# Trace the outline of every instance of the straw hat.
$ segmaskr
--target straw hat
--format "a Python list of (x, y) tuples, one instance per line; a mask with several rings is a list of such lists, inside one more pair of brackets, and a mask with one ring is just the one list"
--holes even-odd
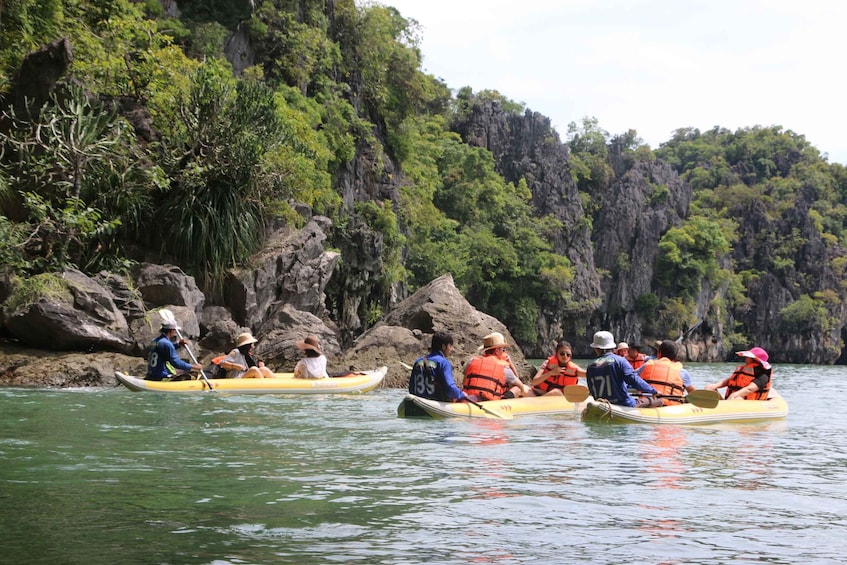
[(252, 336), (248, 331), (237, 336), (236, 344), (236, 348), (239, 348), (245, 345), (249, 344), (256, 343), (258, 340)]
[(303, 341), (299, 341), (295, 343), (296, 347), (301, 350), (311, 350), (317, 352), (318, 354), (322, 354), (319, 344), (319, 339), (315, 336), (311, 335), (306, 337)]
[(592, 348), (604, 350), (615, 350), (615, 345), (613, 333), (606, 331), (599, 331), (594, 334), (591, 346)]
[(756, 359), (761, 364), (764, 369), (768, 370), (772, 367), (768, 362), (769, 356), (767, 352), (762, 348), (758, 347), (754, 347), (749, 350), (740, 351), (735, 354), (742, 357)]
[(478, 348), (479, 351), (486, 351), (490, 349), (497, 348), (504, 348), (509, 346), (506, 342), (505, 337), (501, 333), (497, 332), (493, 332), (483, 338), (483, 345)]

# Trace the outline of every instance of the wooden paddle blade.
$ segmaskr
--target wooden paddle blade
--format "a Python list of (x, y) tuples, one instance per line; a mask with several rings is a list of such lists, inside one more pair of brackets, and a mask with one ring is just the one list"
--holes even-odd
[(590, 395), (589, 389), (585, 386), (581, 385), (570, 385), (563, 388), (563, 394), (568, 402), (577, 403), (585, 401)]
[(713, 408), (717, 407), (721, 397), (717, 391), (700, 389), (689, 392), (685, 398), (689, 403), (702, 408)]

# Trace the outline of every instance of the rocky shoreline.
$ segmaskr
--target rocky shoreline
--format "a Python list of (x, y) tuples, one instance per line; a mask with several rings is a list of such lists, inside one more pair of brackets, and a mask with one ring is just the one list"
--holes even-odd
[[(86, 351), (55, 351), (32, 347), (17, 340), (0, 341), (0, 386), (60, 388), (118, 386), (114, 371), (143, 375), (146, 365), (143, 345), (151, 340), (158, 328), (157, 308), (166, 307), (175, 312), (191, 342), (190, 346), (202, 364), (232, 347), (232, 339), (243, 329), (230, 318), (226, 309), (219, 307), (201, 309), (199, 314), (191, 307), (171, 303), (153, 305), (148, 303), (143, 323), (129, 323), (125, 339), (117, 339), (112, 331), (102, 327), (87, 330), (90, 335), (108, 331), (112, 337), (101, 342), (91, 339)], [(408, 371), (402, 366), (428, 351), (432, 333), (445, 330), (454, 336), (456, 344), (452, 360), (457, 369), (476, 351), (484, 336), (494, 331), (504, 333), (510, 343), (515, 343), (506, 327), (496, 319), (474, 309), (459, 292), (449, 274), (436, 279), (399, 304), (381, 321), (357, 338), (350, 348), (342, 350), (335, 335), (321, 337), (326, 344), (330, 371), (341, 371), (352, 368), (367, 369), (387, 364), (390, 372), (381, 386), (390, 388), (407, 386)], [(300, 355), (293, 343), (307, 334), (327, 327), (297, 316), (297, 311), (291, 307), (279, 309), (290, 314), (286, 318), (295, 324), (298, 319), (302, 325), (255, 333), (260, 339), (257, 354), (276, 372), (291, 371)], [(155, 285), (160, 296), (173, 297), (192, 295), (192, 277), (182, 274), (174, 277), (171, 285)], [(512, 357), (525, 378), (534, 372), (518, 348), (512, 348)], [(69, 330), (84, 327), (85, 310), (62, 317)], [(126, 343), (124, 351), (101, 350), (114, 347), (114, 343)], [(60, 311), (59, 305), (39, 309), (43, 313)], [(52, 341), (58, 343), (71, 339), (66, 336)], [(173, 268), (167, 267), (164, 272), (174, 274)], [(42, 327), (49, 326), (48, 319), (43, 319)], [(151, 266), (148, 270), (155, 271), (163, 268)], [(219, 319), (211, 320), (213, 314), (221, 315)], [(128, 328), (136, 328), (136, 335)], [(54, 317), (52, 325), (58, 326)]]

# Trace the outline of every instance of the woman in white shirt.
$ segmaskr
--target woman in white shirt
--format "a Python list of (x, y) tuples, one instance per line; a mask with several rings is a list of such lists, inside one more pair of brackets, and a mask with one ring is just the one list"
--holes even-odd
[(304, 352), (305, 357), (298, 362), (294, 369), (294, 378), (328, 378), (327, 369), (327, 359), (321, 352), (317, 336), (307, 336), (304, 341), (296, 342), (296, 347)]

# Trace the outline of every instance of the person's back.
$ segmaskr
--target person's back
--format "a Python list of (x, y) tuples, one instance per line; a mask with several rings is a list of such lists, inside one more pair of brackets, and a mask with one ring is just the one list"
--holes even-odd
[(666, 405), (672, 405), (681, 403), (686, 390), (693, 389), (690, 381), (690, 377), (684, 369), (682, 363), (678, 361), (679, 348), (675, 341), (663, 340), (658, 343), (657, 358), (648, 360), (637, 373), (643, 379), (657, 390), (659, 395), (677, 398), (664, 398), (662, 402)]
[(484, 353), (486, 354), (474, 356), (465, 368), (465, 377), (463, 383), (463, 392), (468, 395), (473, 395), (482, 400), (500, 400), (507, 391), (505, 373), (508, 363), (489, 352)]
[[(154, 338), (148, 353), (148, 364), (146, 376), (146, 380), (160, 381), (172, 377), (181, 372), (186, 373), (192, 370), (199, 370), (203, 368), (198, 364), (190, 364), (178, 357), (175, 342), (180, 327), (171, 323), (163, 323), (160, 331), (160, 335)], [(185, 342), (181, 339), (180, 344)]]
[(591, 346), (599, 357), (586, 368), (586, 381), (592, 396), (597, 400), (604, 399), (613, 404), (625, 406), (661, 406), (661, 400), (647, 397), (640, 397), (636, 400), (627, 392), (630, 386), (647, 395), (656, 395), (655, 389), (634, 373), (631, 365), (622, 357), (614, 353), (615, 345), (611, 332), (602, 331), (595, 333)]
[(168, 364), (172, 356), (171, 352), (176, 350), (168, 337), (162, 334), (153, 339), (148, 355), (148, 365), (146, 379), (149, 380), (160, 381), (170, 376), (171, 372), (168, 368)]
[[(640, 374), (641, 378), (656, 389), (659, 395), (666, 396), (673, 396), (682, 397), (685, 393), (685, 388), (682, 377), (682, 363), (670, 359), (666, 357), (647, 361), (644, 365)], [(678, 404), (679, 400), (666, 398), (663, 402), (667, 405)]]
[(304, 352), (304, 358), (298, 361), (294, 369), (294, 378), (300, 378), (311, 379), (328, 378), (327, 367), (327, 357), (321, 352), (319, 340), (316, 336), (307, 336), (304, 340), (295, 344), (300, 350)]
[(430, 353), (418, 358), (413, 365), (410, 376), (408, 389), (410, 393), (423, 398), (440, 401), (455, 401), (467, 397), (458, 387), (455, 382), (451, 364), (447, 357), (453, 346), (453, 339), (451, 335), (445, 332), (435, 332), (432, 337)]

